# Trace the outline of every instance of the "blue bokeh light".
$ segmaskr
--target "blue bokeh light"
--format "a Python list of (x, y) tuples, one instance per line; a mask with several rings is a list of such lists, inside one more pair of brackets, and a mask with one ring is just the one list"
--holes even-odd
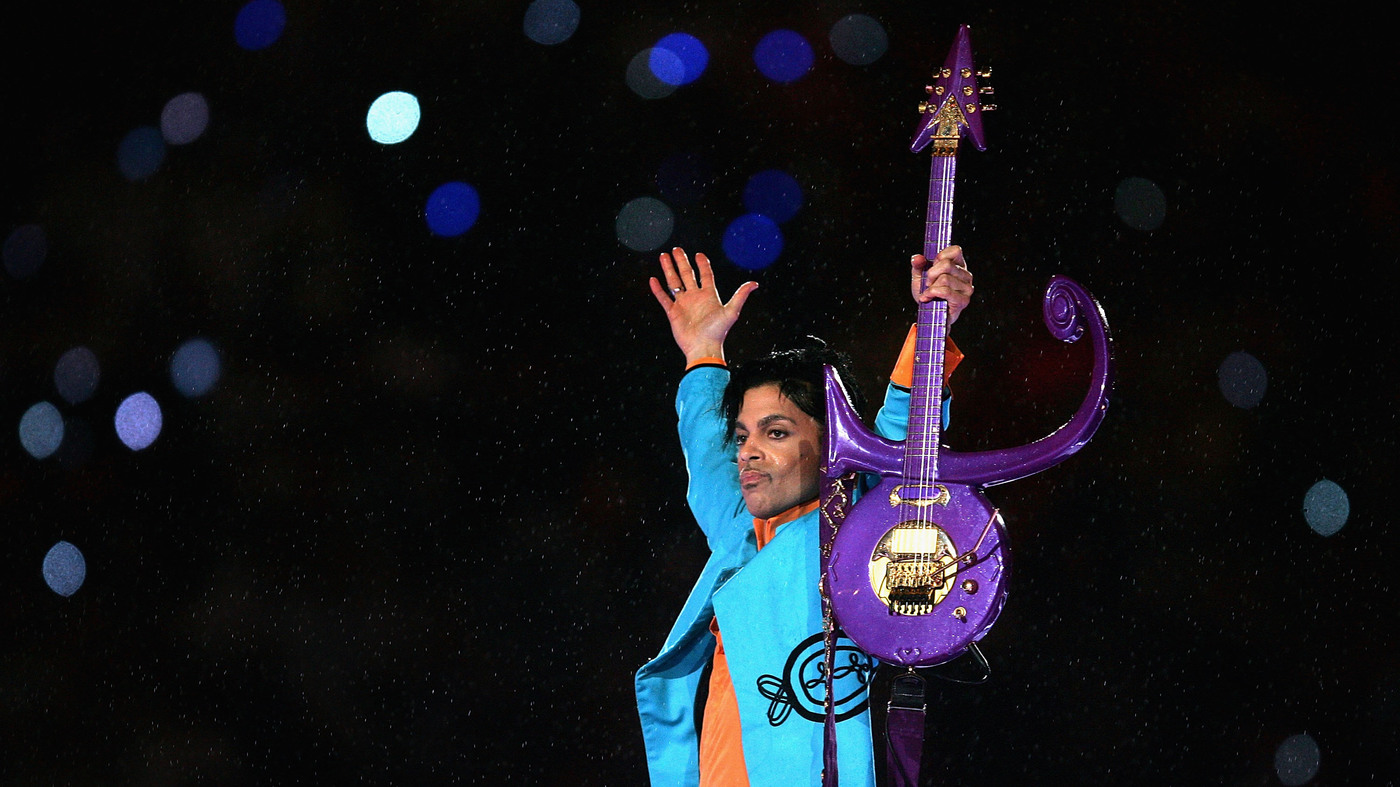
[(217, 349), (209, 340), (202, 338), (193, 338), (183, 343), (172, 356), (169, 367), (172, 384), (180, 394), (190, 398), (202, 396), (210, 392), (218, 382), (222, 369), (221, 358)]
[(100, 365), (94, 352), (87, 347), (79, 346), (66, 351), (56, 363), (53, 376), (56, 389), (62, 398), (70, 404), (77, 404), (87, 400), (95, 393), (100, 379)]
[(735, 219), (726, 229), (722, 241), (722, 247), (729, 260), (739, 267), (750, 270), (761, 270), (772, 264), (781, 253), (784, 244), (782, 232), (775, 221), (763, 214), (751, 213)]
[(82, 552), (74, 545), (66, 541), (59, 541), (47, 551), (42, 563), (42, 574), (45, 581), (52, 591), (64, 597), (70, 597), (80, 589), (86, 578), (86, 563)]
[(252, 0), (241, 7), (236, 17), (234, 26), (235, 40), (240, 47), (246, 50), (254, 51), (267, 48), (277, 41), (283, 33), (286, 23), (286, 13), (282, 4), (276, 0)]
[(775, 168), (757, 173), (750, 178), (745, 187), (742, 199), (745, 208), (748, 212), (762, 214), (780, 224), (789, 220), (797, 214), (803, 203), (802, 189), (797, 180), (786, 172)]
[(700, 40), (694, 36), (683, 32), (677, 32), (665, 36), (652, 48), (649, 58), (649, 64), (653, 74), (661, 81), (674, 86), (684, 85), (695, 81), (704, 73), (709, 61), (709, 52)]
[(1227, 356), (1218, 369), (1218, 384), (1223, 396), (1233, 405), (1242, 409), (1250, 409), (1260, 404), (1266, 393), (1268, 377), (1266, 369), (1258, 359), (1247, 352), (1237, 351)]
[(756, 46), (754, 53), (754, 60), (761, 73), (776, 82), (789, 83), (801, 78), (810, 70), (815, 61), (815, 55), (811, 46), (803, 36), (793, 30), (781, 29), (765, 35)]
[(40, 225), (29, 224), (16, 227), (7, 237), (3, 245), (3, 264), (8, 274), (19, 281), (35, 275), (47, 257), (48, 247), (46, 233)]
[(124, 399), (117, 409), (114, 420), (115, 428), (120, 440), (131, 450), (141, 450), (150, 446), (158, 437), (162, 429), (163, 419), (161, 409), (156, 400), (148, 393), (138, 392)]
[(390, 91), (381, 95), (373, 101), (366, 115), (366, 128), (371, 138), (376, 142), (387, 145), (400, 143), (409, 138), (417, 130), (421, 117), (421, 110), (417, 98), (410, 93), (399, 91)]
[(117, 154), (118, 166), (124, 177), (133, 182), (146, 179), (156, 172), (164, 161), (166, 148), (164, 139), (159, 129), (149, 126), (143, 126), (132, 130), (125, 135), (119, 144)]
[(64, 435), (64, 420), (58, 409), (51, 402), (41, 401), (28, 408), (21, 418), (19, 426), (20, 441), (26, 452), (36, 459), (44, 459), (54, 454), (62, 443)]
[(571, 0), (535, 0), (527, 8), (524, 18), (523, 27), (526, 36), (537, 43), (544, 45), (555, 45), (568, 40), (577, 30), (581, 16), (579, 6)]
[(425, 219), (431, 232), (441, 237), (456, 237), (468, 231), (477, 221), (480, 211), (480, 198), (476, 189), (466, 182), (453, 181), (441, 185), (430, 194), (425, 205)]

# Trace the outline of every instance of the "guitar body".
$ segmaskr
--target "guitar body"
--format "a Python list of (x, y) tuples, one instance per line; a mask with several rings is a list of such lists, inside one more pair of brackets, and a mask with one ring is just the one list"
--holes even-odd
[[(937, 300), (919, 305), (908, 433), (904, 442), (888, 440), (869, 431), (851, 407), (838, 374), (828, 366), (826, 380), (827, 432), (822, 499), (825, 587), (833, 619), (862, 650), (886, 662), (911, 667), (932, 666), (955, 658), (988, 632), (1004, 605), (1009, 574), (1009, 550), (1003, 521), (982, 490), (1045, 470), (1080, 450), (1095, 433), (1106, 412), (1113, 374), (1110, 343), (1104, 312), (1088, 292), (1070, 279), (1053, 277), (1043, 298), (1044, 321), (1052, 334), (1066, 343), (1089, 337), (1095, 359), (1089, 389), (1074, 417), (1054, 433), (1025, 446), (961, 454), (940, 445), (944, 348), (947, 337), (947, 303)], [(950, 242), (957, 147), (964, 135), (983, 150), (980, 95), (965, 25), (928, 92), (933, 99), (920, 105), (922, 119), (911, 146), (916, 151), (931, 145), (933, 150), (923, 254), (932, 260)], [(876, 486), (850, 506), (850, 482), (859, 472), (880, 477)]]
[(995, 621), (1004, 604), (1009, 565), (1002, 519), (983, 493), (966, 484), (940, 482), (916, 489), (903, 478), (885, 478), (862, 498), (845, 519), (834, 540), (828, 571), (829, 587), (836, 616), (848, 636), (864, 650), (901, 667), (939, 664), (961, 654), (968, 644), (983, 636)]

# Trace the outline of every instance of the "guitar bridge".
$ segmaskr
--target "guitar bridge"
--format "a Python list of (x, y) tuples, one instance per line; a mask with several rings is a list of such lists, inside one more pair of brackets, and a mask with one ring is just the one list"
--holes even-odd
[(910, 520), (897, 526), (888, 532), (876, 546), (870, 564), (870, 579), (872, 588), (889, 609), (890, 615), (921, 615), (930, 613), (951, 591), (957, 571), (957, 550), (945, 530), (933, 523)]

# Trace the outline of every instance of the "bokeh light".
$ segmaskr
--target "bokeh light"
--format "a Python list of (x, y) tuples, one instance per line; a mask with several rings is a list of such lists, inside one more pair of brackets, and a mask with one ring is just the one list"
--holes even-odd
[(837, 57), (847, 63), (854, 65), (867, 65), (876, 61), (885, 54), (888, 48), (888, 38), (885, 28), (875, 19), (865, 14), (850, 14), (834, 24), (829, 33), (829, 40)]
[(663, 82), (677, 86), (688, 84), (698, 79), (704, 73), (709, 61), (709, 52), (700, 40), (694, 36), (683, 32), (677, 32), (665, 36), (650, 50), (649, 65), (654, 75)]
[(12, 277), (18, 280), (30, 278), (38, 271), (46, 259), (48, 251), (47, 235), (41, 226), (33, 224), (18, 226), (8, 235), (3, 245), (3, 262), (6, 272)]
[(118, 167), (126, 179), (133, 182), (146, 179), (156, 172), (164, 161), (166, 148), (163, 136), (156, 127), (144, 126), (132, 130), (125, 135), (118, 146), (117, 159)]
[(26, 452), (36, 459), (44, 459), (55, 453), (62, 443), (64, 435), (64, 420), (58, 409), (51, 402), (43, 401), (30, 406), (22, 416), (19, 425), (19, 435), (21, 443)]
[(527, 8), (524, 18), (523, 26), (525, 35), (531, 40), (543, 45), (556, 45), (567, 41), (576, 31), (581, 18), (579, 6), (572, 0), (535, 0)]
[(59, 541), (52, 546), (45, 555), (42, 564), (42, 574), (45, 582), (53, 592), (65, 597), (70, 597), (80, 589), (86, 578), (86, 563), (82, 552), (74, 545), (66, 541)]
[(1304, 496), (1303, 507), (1304, 518), (1310, 527), (1321, 536), (1332, 536), (1344, 527), (1349, 517), (1350, 510), (1349, 499), (1344, 489), (1333, 481), (1323, 479), (1312, 485)]
[(1158, 229), (1164, 223), (1167, 205), (1165, 195), (1155, 183), (1148, 179), (1137, 177), (1127, 177), (1120, 182), (1115, 192), (1114, 203), (1115, 212), (1123, 223), (1136, 230), (1149, 231)]
[(758, 43), (754, 52), (754, 60), (760, 72), (773, 81), (784, 83), (794, 82), (804, 76), (811, 68), (815, 61), (814, 51), (805, 38), (795, 31), (780, 29), (767, 34)]
[(1296, 787), (1307, 783), (1317, 774), (1320, 764), (1320, 749), (1317, 743), (1310, 735), (1304, 733), (1290, 736), (1281, 743), (1275, 752), (1275, 767), (1279, 780), (1285, 785)]
[(114, 418), (114, 425), (119, 438), (131, 450), (141, 450), (150, 446), (159, 436), (162, 426), (162, 414), (160, 406), (152, 396), (144, 392), (138, 392), (121, 401)]
[(399, 91), (391, 91), (381, 95), (372, 102), (366, 117), (366, 127), (371, 138), (376, 142), (387, 145), (400, 143), (406, 140), (417, 130), (421, 117), (421, 110), (417, 98), (410, 93)]
[(616, 234), (620, 243), (635, 251), (650, 251), (659, 248), (670, 238), (674, 228), (674, 213), (664, 201), (651, 197), (639, 197), (628, 202), (619, 212), (616, 219)]
[[(661, 50), (659, 54), (649, 48), (637, 53), (631, 60), (626, 70), (625, 80), (630, 90), (642, 98), (652, 100), (667, 97), (676, 90), (676, 85), (659, 79), (654, 70), (659, 66), (663, 70), (670, 70), (683, 73), (684, 67), (678, 56), (667, 50)], [(657, 65), (653, 64), (653, 55), (661, 63)]]
[(179, 393), (190, 398), (202, 396), (210, 392), (218, 382), (222, 371), (221, 357), (217, 349), (209, 340), (202, 338), (193, 338), (183, 343), (172, 356), (169, 367), (172, 384)]
[(61, 397), (70, 404), (77, 404), (90, 398), (96, 391), (100, 378), (100, 365), (94, 352), (87, 347), (79, 346), (66, 351), (56, 363), (53, 377), (56, 389)]
[(1236, 351), (1228, 355), (1221, 364), (1218, 370), (1218, 379), (1219, 387), (1226, 400), (1235, 406), (1244, 409), (1251, 409), (1261, 402), (1267, 390), (1267, 373), (1262, 363), (1248, 352)]
[(751, 213), (740, 217), (729, 224), (723, 236), (722, 247), (729, 260), (739, 267), (750, 270), (761, 270), (772, 264), (781, 253), (783, 246), (783, 234), (775, 221), (761, 214)]
[(656, 182), (661, 196), (671, 204), (682, 206), (698, 203), (704, 196), (713, 181), (713, 175), (705, 158), (698, 153), (690, 152), (683, 152), (673, 154), (664, 159), (658, 167)]
[(243, 49), (253, 51), (265, 49), (277, 41), (283, 33), (286, 23), (286, 14), (283, 5), (277, 0), (251, 0), (240, 9), (235, 20), (234, 29), (236, 43)]
[(456, 237), (468, 231), (475, 224), (480, 212), (480, 198), (476, 189), (466, 182), (453, 181), (441, 185), (430, 194), (425, 205), (425, 219), (431, 232), (442, 237)]
[(749, 178), (743, 193), (743, 205), (748, 212), (762, 214), (780, 224), (789, 220), (795, 216), (803, 204), (802, 188), (795, 178), (786, 172), (774, 168), (757, 173)]
[(185, 145), (197, 140), (206, 130), (209, 120), (209, 107), (204, 96), (196, 92), (187, 92), (171, 98), (161, 111), (160, 130), (165, 142), (172, 145)]

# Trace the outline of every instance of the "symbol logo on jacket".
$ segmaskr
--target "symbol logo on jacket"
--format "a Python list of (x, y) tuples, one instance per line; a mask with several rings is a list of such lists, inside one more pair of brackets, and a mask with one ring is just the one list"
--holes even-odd
[[(825, 667), (823, 635), (819, 632), (807, 638), (790, 652), (781, 676), (763, 675), (757, 679), (757, 689), (762, 696), (770, 701), (767, 717), (771, 726), (779, 726), (786, 722), (794, 710), (803, 718), (813, 722), (822, 722), (825, 717)], [(865, 710), (868, 704), (868, 684), (875, 667), (874, 660), (843, 636), (839, 636), (834, 647), (833, 693), (835, 697), (835, 719), (839, 722), (857, 715)]]

